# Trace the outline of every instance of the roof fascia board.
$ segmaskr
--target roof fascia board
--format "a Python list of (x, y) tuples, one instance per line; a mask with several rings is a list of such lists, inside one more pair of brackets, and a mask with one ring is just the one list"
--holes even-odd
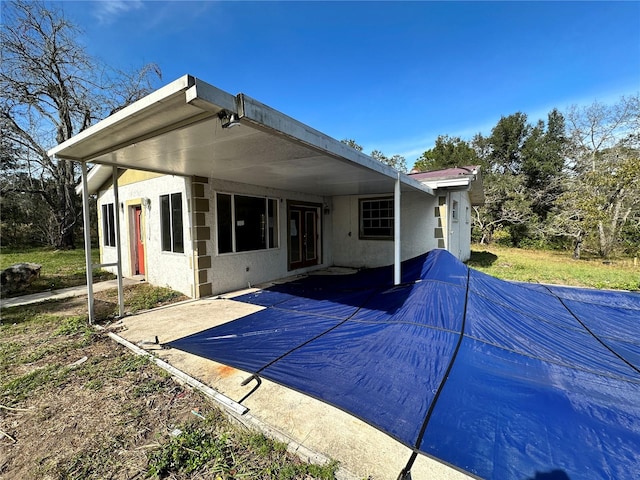
[[(238, 94), (238, 113), (241, 121), (247, 121), (257, 128), (264, 130), (278, 133), (298, 143), (302, 143), (308, 147), (342, 161), (350, 161), (368, 169), (375, 171), (392, 179), (397, 179), (398, 172), (391, 167), (369, 157), (343, 143), (336, 140), (244, 94)], [(433, 190), (428, 186), (401, 173), (401, 182), (412, 189), (433, 195)]]
[[(145, 172), (155, 173), (177, 177), (189, 178), (193, 175), (181, 175), (169, 170), (157, 169), (151, 169), (138, 166), (132, 167), (123, 166), (118, 164), (104, 163), (95, 163), (94, 165), (88, 173), (88, 186), (89, 194), (96, 194), (108, 179), (104, 181), (100, 181), (107, 170), (110, 180), (111, 176), (112, 167), (115, 166), (123, 172), (130, 169)], [(76, 193), (81, 194), (82, 192), (82, 184), (79, 184), (76, 188)], [(92, 177), (92, 172), (96, 171), (95, 176)]]
[(51, 149), (47, 152), (49, 156), (56, 156), (59, 158), (65, 158), (77, 161), (87, 161), (87, 159), (71, 158), (59, 153), (67, 148), (80, 143), (95, 134), (109, 128), (123, 121), (134, 117), (154, 103), (160, 103), (184, 91), (190, 87), (195, 83), (195, 78), (190, 75), (185, 75), (157, 90), (128, 106), (110, 116)]
[(464, 179), (460, 179), (424, 181), (425, 183), (433, 188), (441, 188), (462, 187), (469, 187), (471, 184), (471, 178), (466, 178)]
[[(95, 164), (89, 171), (87, 175), (87, 185), (89, 194), (94, 194), (101, 188), (112, 175), (112, 169), (106, 165), (100, 164)], [(75, 188), (77, 194), (81, 194), (83, 190), (83, 185), (81, 181)]]
[(186, 92), (186, 101), (187, 103), (198, 107), (206, 111), (217, 113), (223, 110), (226, 110), (232, 113), (238, 113), (237, 108), (237, 100), (236, 96), (230, 94), (196, 78), (194, 84)]
[[(204, 111), (198, 115), (153, 131), (146, 133), (146, 134), (131, 138), (126, 141), (119, 144), (113, 145), (106, 149), (97, 151), (85, 158), (81, 158), (60, 154), (55, 154), (56, 158), (80, 162), (91, 162), (95, 159), (104, 155), (143, 141), (186, 126), (191, 125), (210, 119), (212, 115), (209, 111)], [(132, 168), (138, 170), (146, 170), (143, 168), (131, 167), (123, 165), (119, 165), (120, 168)], [(167, 173), (175, 175), (175, 173), (159, 171), (157, 173)], [(94, 162), (106, 164), (107, 162)]]

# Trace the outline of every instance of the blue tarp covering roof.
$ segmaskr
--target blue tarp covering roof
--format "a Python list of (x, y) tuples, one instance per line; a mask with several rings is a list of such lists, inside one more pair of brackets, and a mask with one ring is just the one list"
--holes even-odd
[(314, 397), (353, 414), (418, 452), (438, 459), (472, 475), (489, 479), (531, 479), (541, 472), (556, 472), (573, 479), (636, 478), (640, 469), (640, 294), (523, 284), (499, 280), (468, 268), (445, 250), (436, 250), (402, 264), (402, 284), (393, 287), (391, 267), (361, 271), (352, 275), (310, 276), (233, 299), (265, 306), (265, 310), (172, 342), (170, 346), (251, 372)]

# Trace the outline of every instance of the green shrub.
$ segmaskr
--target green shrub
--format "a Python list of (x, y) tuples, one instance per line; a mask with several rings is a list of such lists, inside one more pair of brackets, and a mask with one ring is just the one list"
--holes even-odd
[(500, 228), (494, 231), (492, 237), (493, 242), (501, 246), (508, 247), (512, 246), (512, 238), (509, 230)]

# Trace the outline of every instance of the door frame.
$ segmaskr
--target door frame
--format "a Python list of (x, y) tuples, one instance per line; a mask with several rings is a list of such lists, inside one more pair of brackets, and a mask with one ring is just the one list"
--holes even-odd
[[(145, 209), (142, 201), (138, 200), (139, 201), (127, 202), (127, 206), (129, 214), (129, 223), (130, 227), (129, 232), (130, 270), (132, 275), (146, 275), (147, 268), (146, 253), (146, 242), (144, 241), (146, 236), (145, 221)], [(142, 250), (143, 250), (141, 261), (143, 269), (143, 273), (138, 273), (139, 264), (138, 237), (138, 233), (141, 239)], [(139, 231), (138, 231), (137, 218), (137, 211), (140, 210), (140, 217)]]
[[(287, 229), (287, 270), (290, 271), (322, 264), (323, 248), (323, 225), (322, 204), (309, 202), (288, 200), (287, 205), (286, 219)], [(297, 262), (291, 262), (291, 255), (292, 247), (291, 240), (291, 211), (301, 211), (301, 219), (300, 230), (307, 228), (306, 221), (309, 213), (313, 213), (315, 217), (315, 258), (307, 260), (305, 256), (305, 243), (303, 239), (300, 244), (301, 260)]]

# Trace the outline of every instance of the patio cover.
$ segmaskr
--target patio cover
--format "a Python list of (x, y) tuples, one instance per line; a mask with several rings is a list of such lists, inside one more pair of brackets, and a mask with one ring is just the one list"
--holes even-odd
[[(394, 252), (394, 275), (398, 280), (401, 254), (400, 200), (402, 191), (416, 191), (428, 195), (434, 195), (430, 187), (342, 143), (241, 93), (234, 96), (190, 75), (184, 76), (119, 111), (48, 151), (49, 156), (82, 163), (82, 183), (88, 299), (90, 323), (94, 318), (92, 283), (92, 270), (88, 192), (92, 192), (110, 176), (103, 168), (87, 173), (87, 163), (111, 165), (114, 193), (117, 201), (117, 169), (122, 168), (185, 176), (213, 178), (247, 184), (324, 196), (376, 194), (393, 194), (395, 199)], [(122, 284), (118, 281), (120, 316), (124, 313)], [(121, 248), (118, 243), (118, 278), (122, 279)], [(120, 217), (116, 216), (116, 238), (120, 238)]]
[[(340, 195), (393, 193), (398, 174), (394, 169), (336, 140), (241, 93), (234, 96), (190, 75), (185, 75), (50, 150), (47, 154), (63, 159), (185, 176), (211, 177), (243, 183), (325, 196)], [(431, 188), (402, 173), (400, 180), (402, 191), (418, 191), (433, 195)], [(232, 113), (240, 124), (229, 129), (223, 126)]]
[(314, 397), (349, 412), (420, 453), (428, 455), (472, 475), (492, 479), (570, 478), (574, 479), (635, 478), (640, 468), (640, 294), (524, 284), (502, 281), (473, 270), (444, 250), (437, 250), (402, 263), (402, 285), (392, 286), (388, 269), (383, 268), (336, 276), (310, 276), (233, 299), (268, 307), (247, 317), (171, 342), (170, 346), (250, 372)]

